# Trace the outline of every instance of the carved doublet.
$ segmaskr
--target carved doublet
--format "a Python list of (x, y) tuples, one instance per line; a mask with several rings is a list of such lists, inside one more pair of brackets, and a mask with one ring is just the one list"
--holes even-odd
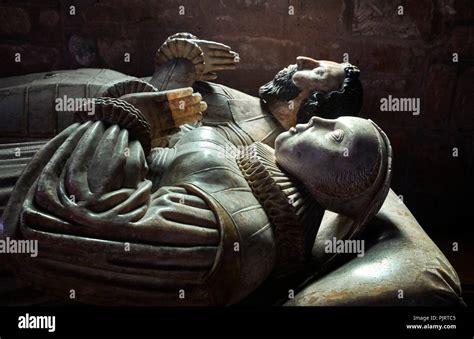
[[(256, 198), (238, 166), (235, 159), (237, 149), (212, 128), (203, 127), (188, 132), (175, 146), (175, 157), (160, 179), (159, 186), (180, 185), (194, 188), (195, 193), (200, 194), (208, 203), (220, 220), (221, 240), (219, 253), (213, 271), (209, 276), (215, 276), (214, 272), (221, 270), (227, 266), (227, 272), (219, 272), (218, 284), (213, 286), (213, 290), (218, 290), (218, 287), (233, 291), (229, 301), (234, 302), (246, 295), (264, 281), (274, 266), (276, 250), (272, 226), (263, 207)], [(228, 267), (233, 267), (230, 272)]]
[(194, 86), (194, 90), (200, 93), (207, 104), (208, 108), (204, 113), (202, 122), (204, 126), (210, 126), (214, 127), (236, 146), (247, 146), (256, 141), (261, 142), (273, 147), (275, 139), (284, 130), (277, 120), (262, 107), (260, 99), (222, 85), (208, 82), (197, 82)]

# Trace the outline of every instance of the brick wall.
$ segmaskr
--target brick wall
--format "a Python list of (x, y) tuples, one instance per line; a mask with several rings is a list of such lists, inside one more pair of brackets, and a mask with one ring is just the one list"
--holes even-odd
[[(241, 62), (238, 70), (219, 75), (220, 82), (255, 94), (259, 86), (270, 79), (281, 67), (293, 62), (298, 54), (323, 59), (342, 60), (344, 53), (348, 53), (349, 61), (360, 67), (365, 93), (362, 115), (378, 122), (391, 138), (396, 158), (392, 186), (427, 230), (438, 231), (444, 229), (463, 231), (466, 225), (461, 223), (461, 215), (472, 215), (467, 188), (472, 181), (474, 150), (472, 105), (467, 99), (474, 94), (472, 80), (474, 75), (473, 56), (474, 5), (471, 0), (394, 0), (390, 1), (374, 0), (226, 0), (182, 1), (122, 0), (32, 0), (28, 1), (0, 1), (0, 77), (34, 72), (83, 67), (104, 67), (139, 76), (150, 75), (154, 69), (153, 58), (155, 51), (167, 36), (180, 31), (189, 31), (200, 37), (227, 43), (240, 54)], [(389, 95), (397, 97), (421, 98), (421, 114), (415, 116), (408, 112), (381, 112), (380, 99)], [(14, 55), (17, 51), (21, 53), (23, 62), (15, 64)], [(130, 53), (130, 62), (124, 62), (124, 53)], [(453, 62), (453, 52), (458, 54), (459, 62)], [(399, 5), (403, 5), (403, 15), (398, 15)], [(458, 150), (458, 157), (452, 157), (455, 146)], [(73, 6), (76, 14), (70, 14)]]

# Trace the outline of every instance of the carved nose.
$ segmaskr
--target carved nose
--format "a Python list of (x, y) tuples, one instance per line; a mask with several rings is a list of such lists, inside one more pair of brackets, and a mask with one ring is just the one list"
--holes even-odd
[(299, 70), (304, 69), (311, 69), (315, 68), (319, 66), (319, 62), (317, 60), (307, 57), (301, 56), (296, 57), (297, 67)]
[(329, 129), (333, 127), (336, 121), (333, 119), (325, 119), (320, 117), (314, 116), (309, 120), (309, 125), (321, 126), (322, 127), (327, 128)]

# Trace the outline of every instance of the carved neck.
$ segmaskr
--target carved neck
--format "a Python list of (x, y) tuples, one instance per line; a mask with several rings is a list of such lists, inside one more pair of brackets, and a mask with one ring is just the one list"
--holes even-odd
[(285, 173), (276, 163), (273, 149), (267, 145), (257, 142), (248, 147), (238, 158), (237, 162), (243, 174), (253, 191), (256, 197), (262, 205), (274, 227), (277, 245), (278, 261), (275, 273), (280, 277), (300, 270), (310, 257), (315, 238), (321, 222), (324, 210), (312, 197), (301, 182)]

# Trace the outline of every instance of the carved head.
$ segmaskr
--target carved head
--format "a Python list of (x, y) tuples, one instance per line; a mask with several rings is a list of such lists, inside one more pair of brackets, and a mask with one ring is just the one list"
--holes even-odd
[(260, 96), (266, 103), (270, 111), (286, 129), (299, 123), (306, 123), (312, 115), (326, 118), (334, 118), (346, 115), (357, 115), (361, 109), (363, 92), (361, 83), (358, 78), (360, 72), (358, 68), (348, 63), (339, 63), (322, 60), (318, 61), (307, 57), (297, 57), (296, 63), (289, 66), (277, 73), (273, 80), (262, 86), (259, 91)]
[(352, 217), (357, 217), (361, 212), (371, 208), (376, 197), (380, 206), (388, 192), (388, 185), (390, 178), (391, 147), (387, 137), (372, 121), (360, 118), (345, 116), (330, 120), (314, 117), (306, 124), (300, 124), (279, 135), (275, 142), (275, 152), (277, 163), (290, 174), (302, 182), (316, 200), (326, 209)]

